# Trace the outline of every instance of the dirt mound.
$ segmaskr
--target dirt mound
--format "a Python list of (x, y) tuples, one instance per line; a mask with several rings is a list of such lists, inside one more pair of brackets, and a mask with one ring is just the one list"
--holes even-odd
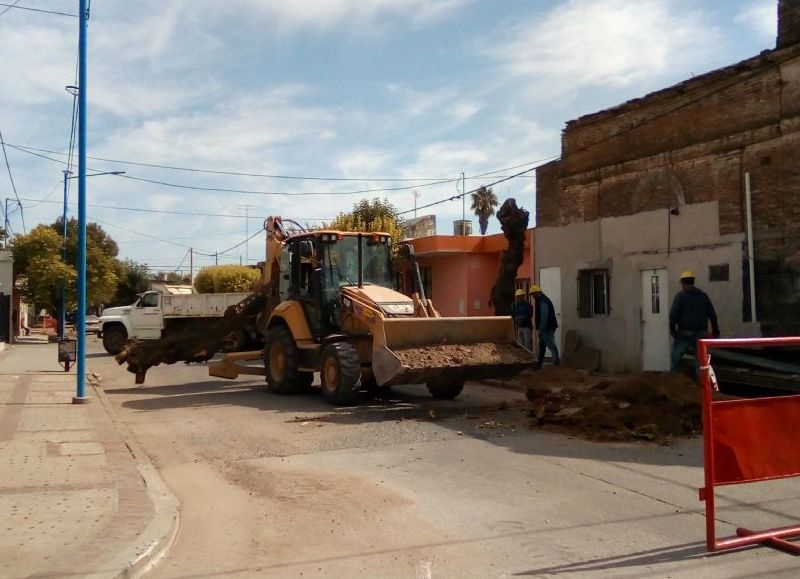
[(667, 443), (674, 437), (695, 435), (701, 431), (702, 412), (699, 387), (686, 376), (668, 373), (644, 372), (618, 380), (579, 384), (574, 381), (570, 386), (554, 383), (534, 374), (526, 390), (531, 406), (530, 413), (536, 425), (572, 432), (597, 440), (622, 440), (639, 439)]

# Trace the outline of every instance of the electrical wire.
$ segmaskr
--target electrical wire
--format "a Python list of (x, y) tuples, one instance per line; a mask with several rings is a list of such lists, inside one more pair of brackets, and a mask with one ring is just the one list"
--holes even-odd
[[(256, 177), (274, 179), (288, 179), (301, 181), (366, 182), (405, 182), (430, 181), (432, 185), (458, 182), (461, 177), (319, 177), (292, 175), (277, 175), (262, 173), (254, 173), (193, 168), (170, 165), (162, 165), (102, 157), (87, 157), (87, 159), (122, 165), (130, 165), (141, 167), (217, 175), (226, 175), (240, 177)], [(486, 176), (513, 170), (540, 162), (536, 160), (521, 164), (467, 176), (466, 179), (478, 179)], [(19, 145), (8, 143), (9, 146), (31, 154), (40, 153), (45, 153), (53, 155), (65, 155), (65, 153), (26, 145)], [(44, 155), (35, 155), (42, 158), (59, 163), (64, 162)], [(428, 186), (424, 182), (423, 184), (406, 187)], [(391, 188), (376, 190), (377, 191), (391, 191)], [(325, 196), (332, 193), (317, 193)], [(128, 178), (136, 179), (138, 178), (129, 176)], [(153, 182), (163, 184), (157, 181)]]
[(5, 9), (1, 11), (0, 12), (0, 16), (4, 15), (7, 12), (12, 8), (16, 7), (16, 5), (22, 0), (16, 0), (10, 5), (6, 5)]
[(4, 3), (0, 3), (0, 6), (4, 6), (8, 9), (14, 8), (16, 9), (30, 11), (55, 15), (58, 15), (77, 18), (79, 15), (75, 14), (66, 13), (55, 11), (15, 5), (19, 2), (16, 2), (12, 4)]
[(255, 237), (261, 234), (265, 229), (263, 227), (243, 241), (231, 247), (220, 253), (220, 254), (224, 254), (245, 244)]
[[(187, 215), (191, 216), (216, 217), (242, 219), (263, 219), (259, 216), (252, 215), (248, 216), (238, 214), (210, 213), (178, 210), (165, 210), (119, 206), (87, 203), (87, 207), (115, 210), (149, 213), (160, 214)], [(29, 208), (39, 203), (60, 204), (64, 203), (60, 201), (25, 197), (21, 197), (21, 201), (26, 201), (34, 203), (34, 205), (28, 205)], [(334, 218), (314, 218), (298, 217), (293, 219), (306, 221), (323, 222), (330, 221)], [(68, 203), (72, 206), (76, 203)], [(286, 218), (291, 219), (291, 217)]]
[[(442, 177), (420, 177), (412, 178), (390, 177), (361, 177), (355, 178), (333, 177), (301, 176), (270, 174), (204, 169), (122, 160), (101, 157), (87, 156), (87, 159), (91, 160), (118, 164), (197, 173), (264, 178), (292, 180), (358, 182), (387, 182), (434, 181), (445, 180), (456, 181), (457, 179)], [(66, 155), (61, 152), (23, 145), (14, 145), (20, 149), (58, 155)]]
[[(411, 209), (398, 212), (398, 215), (402, 215), (414, 212), (420, 209), (423, 209), (451, 201), (460, 199), (465, 196), (476, 192), (483, 187), (491, 187), (498, 184), (518, 177), (535, 170), (548, 160), (544, 160), (541, 164), (530, 168), (513, 175), (507, 176), (490, 183), (482, 185), (474, 189), (443, 199), (423, 205)], [(550, 160), (554, 159), (559, 157), (555, 156), (549, 159)]]
[[(94, 217), (93, 216), (92, 220), (100, 223), (139, 235), (153, 240), (187, 249), (191, 247), (191, 246), (161, 238), (154, 236), (113, 223)], [(205, 253), (205, 255), (215, 255), (212, 253)], [(196, 250), (195, 253), (202, 253)]]
[[(2, 147), (3, 154), (9, 177), (10, 182), (20, 210), (20, 217), (23, 229), (23, 233), (27, 233), (24, 219), (24, 215), (21, 202), (16, 188), (7, 155), (5, 143), (1, 129), (0, 131), (0, 144)], [(8, 220), (8, 215), (6, 215), (6, 220)]]

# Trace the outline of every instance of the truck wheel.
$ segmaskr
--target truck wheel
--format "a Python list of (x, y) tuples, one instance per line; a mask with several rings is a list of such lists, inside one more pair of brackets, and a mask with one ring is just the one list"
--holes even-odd
[(458, 396), (464, 388), (464, 381), (456, 381), (454, 382), (439, 382), (426, 384), (433, 397), (440, 399), (452, 399)]
[(102, 340), (104, 349), (108, 354), (115, 355), (121, 352), (128, 337), (126, 329), (122, 326), (116, 325), (103, 330), (103, 335)]
[(322, 388), (325, 399), (330, 403), (336, 405), (344, 405), (353, 403), (358, 398), (358, 387), (360, 375), (360, 361), (355, 347), (350, 342), (333, 342), (324, 347), (321, 357), (321, 376)]
[(300, 393), (307, 389), (311, 381), (307, 379), (314, 376), (309, 373), (303, 373), (298, 370), (300, 363), (300, 351), (297, 347), (289, 329), (284, 326), (278, 326), (268, 330), (264, 351), (264, 363), (267, 371), (266, 378), (270, 392), (278, 394), (295, 394)]

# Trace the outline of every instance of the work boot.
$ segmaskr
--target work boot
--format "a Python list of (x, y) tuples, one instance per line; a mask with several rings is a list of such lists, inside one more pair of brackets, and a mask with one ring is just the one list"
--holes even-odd
[(555, 366), (557, 367), (561, 365), (560, 361), (561, 360), (557, 359), (553, 362), (553, 366)]
[(537, 370), (541, 370), (543, 363), (540, 361), (538, 361), (533, 364), (532, 368), (534, 371)]

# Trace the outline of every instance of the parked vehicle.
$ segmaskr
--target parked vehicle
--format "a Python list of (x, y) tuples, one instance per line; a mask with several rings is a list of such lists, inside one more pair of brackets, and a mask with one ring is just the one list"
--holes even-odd
[[(104, 348), (108, 353), (114, 355), (120, 352), (128, 339), (153, 340), (161, 338), (176, 328), (191, 324), (201, 331), (204, 324), (214, 322), (223, 316), (227, 308), (248, 297), (248, 293), (199, 294), (181, 295), (162, 294), (156, 291), (150, 291), (139, 295), (135, 303), (128, 306), (106, 308), (99, 320), (100, 330)], [(254, 327), (250, 333), (256, 333)]]

